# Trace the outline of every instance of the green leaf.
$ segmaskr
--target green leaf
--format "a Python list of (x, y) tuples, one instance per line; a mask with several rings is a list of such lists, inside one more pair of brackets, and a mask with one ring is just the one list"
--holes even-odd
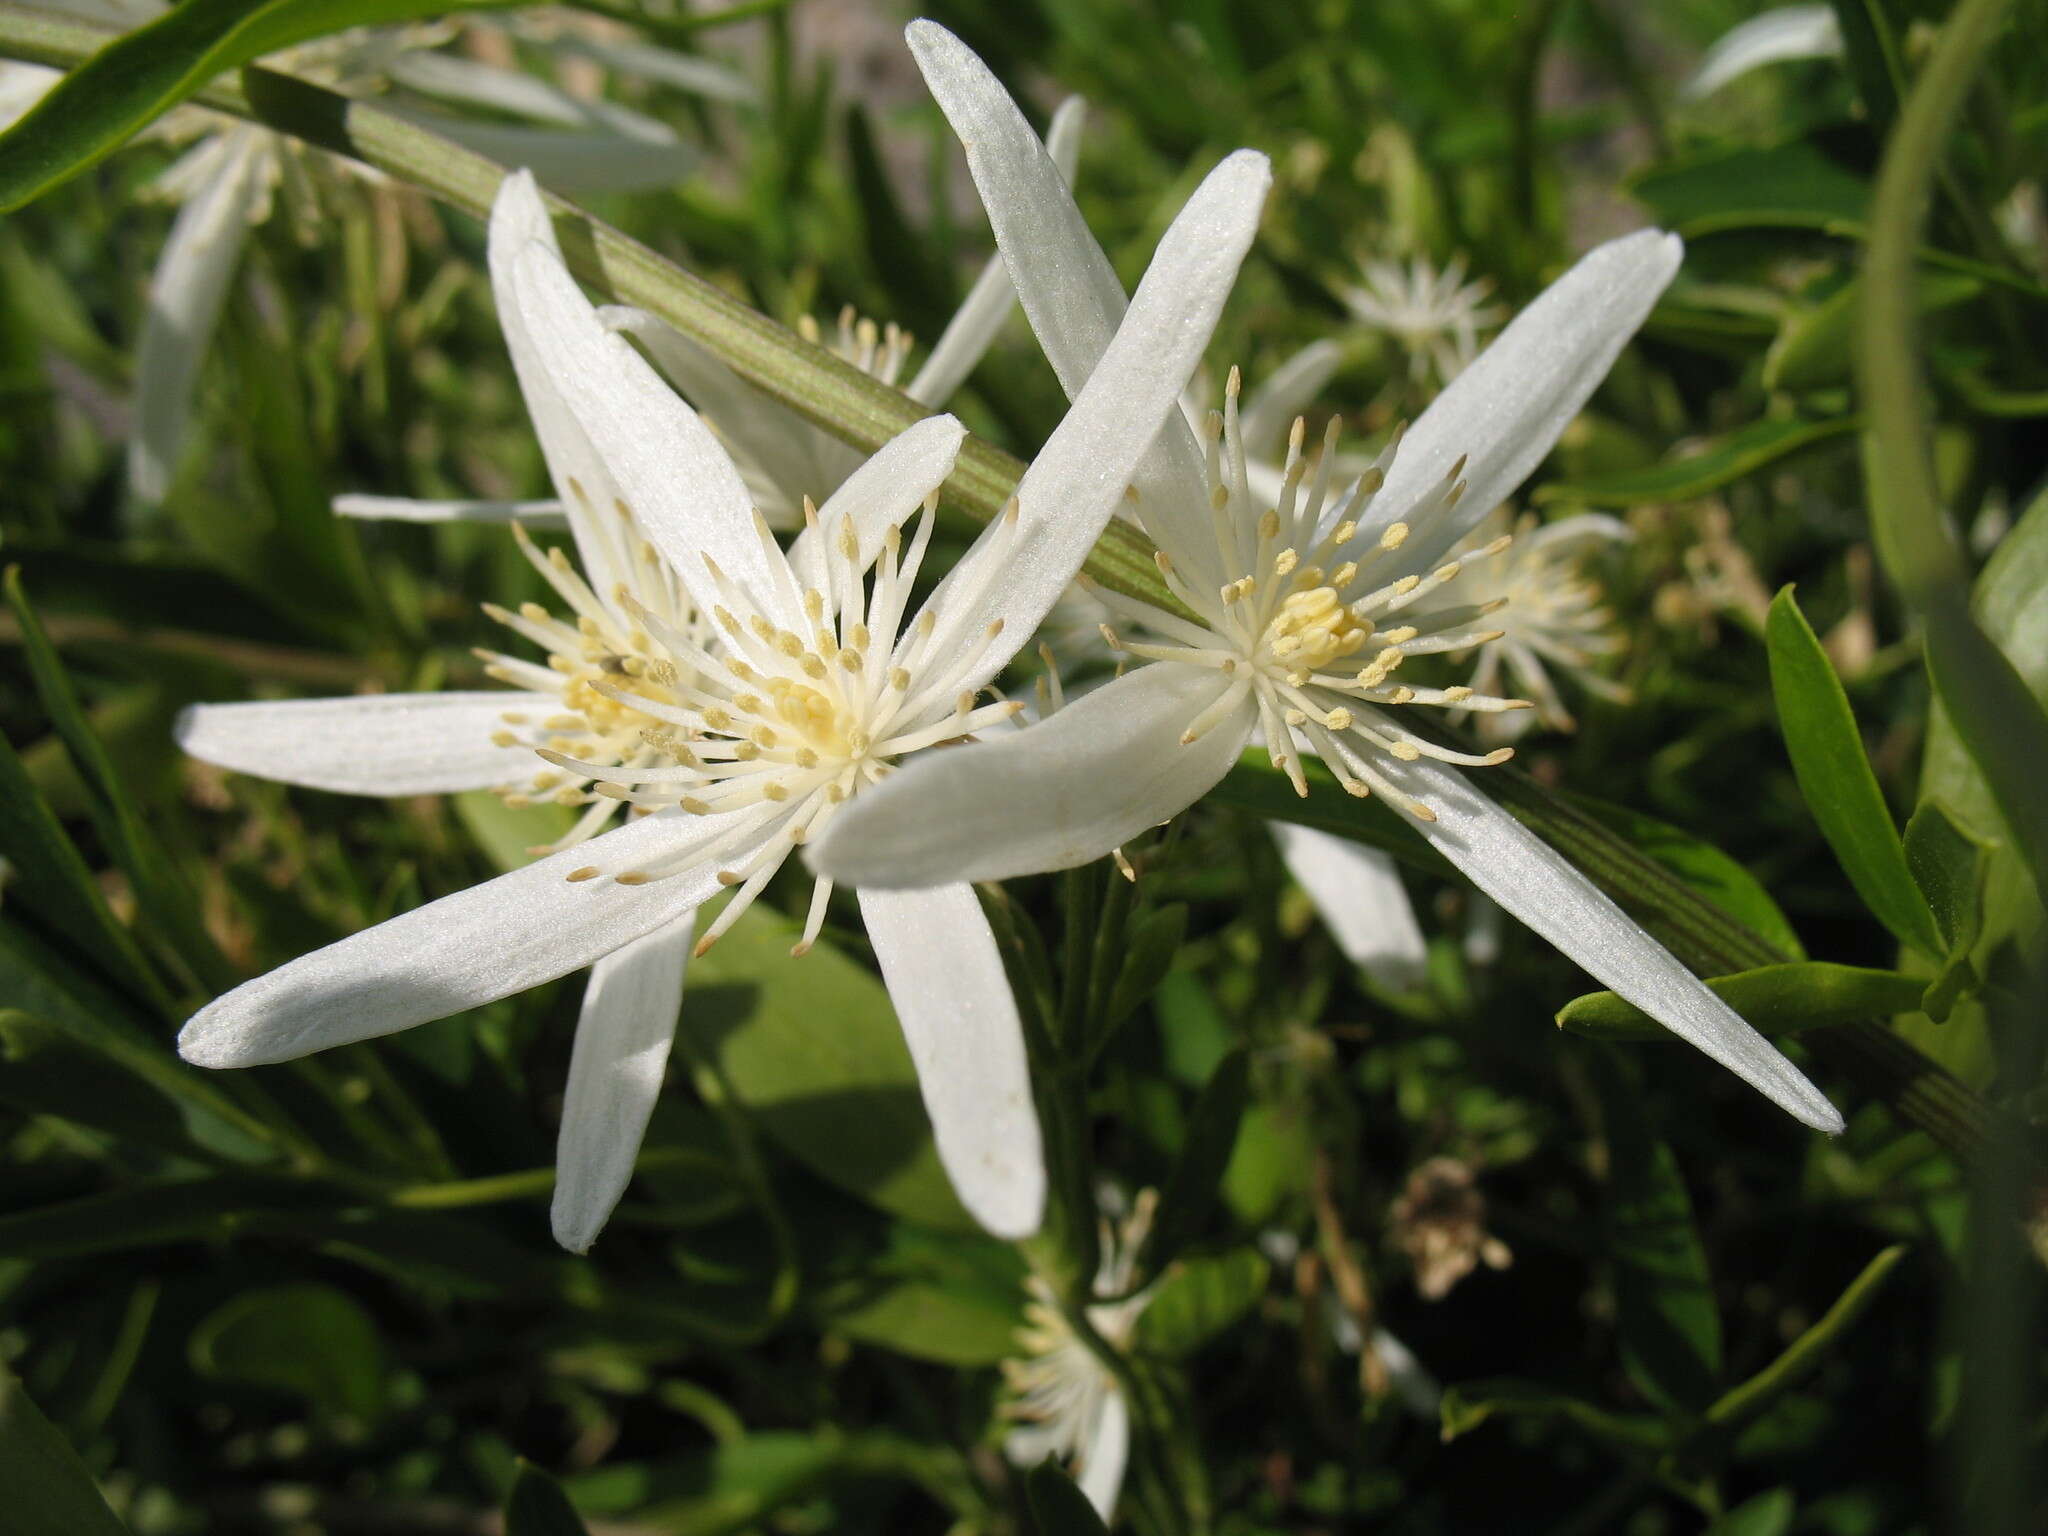
[(1714, 1396), (1722, 1362), (1721, 1327), (1704, 1248), (1696, 1228), (1691, 1200), (1669, 1145), (1651, 1132), (1634, 1086), (1610, 1056), (1597, 1056), (1608, 1156), (1607, 1246), (1611, 1261), (1622, 1365), (1645, 1396), (1668, 1410), (1702, 1409)]
[(1672, 1430), (1663, 1419), (1644, 1415), (1618, 1415), (1540, 1384), (1503, 1378), (1466, 1383), (1446, 1388), (1441, 1405), (1441, 1438), (1447, 1442), (1471, 1432), (1489, 1419), (1498, 1416), (1565, 1420), (1609, 1444), (1634, 1449), (1663, 1449), (1671, 1443)]
[(1153, 1287), (1149, 1303), (1137, 1319), (1133, 1343), (1138, 1350), (1173, 1358), (1189, 1357), (1244, 1317), (1259, 1302), (1266, 1289), (1269, 1268), (1266, 1259), (1253, 1248), (1237, 1248), (1221, 1255), (1184, 1258)]
[(1766, 626), (1771, 678), (1779, 721), (1802, 795), (1842, 867), (1867, 907), (1902, 943), (1934, 958), (1944, 953), (1940, 935), (1908, 867), (1903, 846), (1866, 755), (1849, 701), (1821, 644), (1800, 611), (1789, 585), (1773, 599)]
[(333, 1193), (302, 1182), (260, 1179), (239, 1175), (209, 1178), (142, 1181), (114, 1190), (0, 1216), (0, 1255), (10, 1259), (74, 1258), (182, 1243), (223, 1241), (261, 1210), (297, 1210), (332, 1202)]
[(199, 91), (216, 76), (295, 43), (350, 28), (412, 19), (502, 3), (506, 0), (184, 0), (165, 15), (118, 38), (65, 77), (44, 99), (0, 138), (0, 210), (15, 209), (99, 161), (162, 114)]
[(1572, 483), (1551, 483), (1538, 488), (1532, 498), (1539, 504), (1558, 502), (1620, 508), (1693, 499), (1773, 465), (1807, 448), (1855, 432), (1861, 423), (1854, 416), (1820, 420), (1761, 420), (1677, 458), (1654, 466)]
[(467, 832), (502, 871), (524, 868), (534, 857), (530, 849), (554, 842), (573, 825), (576, 813), (568, 807), (543, 802), (523, 807), (508, 806), (500, 796), (488, 790), (472, 790), (453, 795), (450, 802)]
[(1130, 929), (1122, 965), (1118, 972), (1100, 1020), (1104, 1038), (1125, 1021), (1138, 1007), (1151, 998), (1177, 957), (1186, 932), (1188, 910), (1184, 904), (1174, 903), (1143, 915)]
[(1928, 989), (1921, 1009), (1937, 1022), (1944, 1022), (1958, 996), (1975, 985), (1976, 973), (1971, 957), (1983, 928), (1985, 889), (1993, 848), (1961, 824), (1940, 800), (1924, 799), (1908, 822), (1903, 842), (1908, 865), (1948, 949)]
[[(1852, 371), (1852, 352), (1861, 296), (1860, 284), (1852, 278), (1815, 306), (1790, 310), (1764, 359), (1762, 382), (1767, 390), (1800, 392), (1849, 384)], [(1925, 314), (1964, 303), (1983, 291), (1983, 282), (1972, 276), (1954, 273), (1920, 274), (1918, 303)]]
[(886, 990), (875, 976), (823, 942), (799, 959), (789, 953), (800, 932), (782, 917), (756, 905), (707, 953), (692, 962), (679, 1028), (693, 1052), (711, 1065), (771, 1140), (829, 1182), (905, 1219), (953, 1232), (979, 1231), (953, 1194), (936, 1154), (912, 1064)]
[[(1861, 968), (1825, 962), (1798, 962), (1773, 965), (1707, 980), (1708, 988), (1767, 1037), (1915, 1011), (1927, 984), (1924, 979), (1898, 972)], [(1558, 1025), (1581, 1035), (1618, 1042), (1659, 1041), (1675, 1037), (1649, 1015), (1608, 991), (1576, 997), (1555, 1015)]]
[(346, 1293), (319, 1283), (298, 1283), (243, 1292), (209, 1316), (195, 1329), (190, 1346), (194, 1366), (201, 1374), (285, 1390), (303, 1398), (321, 1413), (367, 1426), (375, 1422), (385, 1407), (387, 1363), (382, 1338), (372, 1318)]
[(984, 1237), (953, 1237), (901, 1226), (892, 1233), (889, 1249), (856, 1279), (825, 1291), (816, 1302), (822, 1319), (831, 1329), (910, 1357), (966, 1368), (989, 1366), (1018, 1352), (1014, 1335), (1022, 1323), (1025, 1271), (1013, 1250)]
[(1796, 1498), (1788, 1488), (1777, 1488), (1754, 1497), (1722, 1515), (1708, 1527), (1702, 1536), (1787, 1536), (1797, 1511)]
[(1136, 1271), (1141, 1277), (1157, 1274), (1202, 1234), (1218, 1202), (1219, 1184), (1235, 1147), (1249, 1096), (1249, 1058), (1244, 1048), (1232, 1051), (1217, 1067), (1195, 1105), (1179, 1156), (1163, 1188), (1154, 1222), (1141, 1251)]
[(19, 1111), (53, 1115), (126, 1139), (182, 1154), (195, 1151), (181, 1107), (158, 1087), (136, 1078), (68, 1031), (17, 1009), (0, 1010), (0, 1101)]
[(522, 1460), (505, 1508), (505, 1536), (588, 1536), (587, 1529), (564, 1492), (550, 1476), (529, 1462)]
[(1706, 1413), (1707, 1421), (1726, 1432), (1758, 1416), (1775, 1403), (1784, 1393), (1806, 1378), (1866, 1312), (1887, 1278), (1909, 1250), (1904, 1243), (1888, 1247), (1876, 1255), (1823, 1316), (1782, 1352), (1773, 1362), (1714, 1402)]
[(1072, 1477), (1049, 1460), (1026, 1472), (1024, 1479), (1025, 1496), (1034, 1536), (1107, 1536), (1107, 1526)]
[(125, 1527), (111, 1512), (83, 1463), (64, 1436), (39, 1412), (18, 1379), (0, 1364), (0, 1490), (4, 1488), (10, 1536), (126, 1536)]
[(1686, 237), (1746, 227), (1804, 227), (1848, 232), (1862, 226), (1871, 193), (1868, 184), (1804, 140), (1766, 148), (1715, 149), (1663, 165), (1634, 181), (1632, 193), (1652, 210), (1657, 222)]

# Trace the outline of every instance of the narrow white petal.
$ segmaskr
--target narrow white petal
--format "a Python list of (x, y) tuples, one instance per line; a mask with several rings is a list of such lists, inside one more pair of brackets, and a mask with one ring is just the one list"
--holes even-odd
[(1005, 625), (1002, 640), (987, 653), (984, 670), (959, 684), (970, 689), (990, 678), (1029, 637), (1064, 593), (1165, 426), (1186, 435), (1177, 400), (1199, 361), (1255, 232), (1271, 177), (1265, 156), (1239, 150), (1213, 169), (1164, 234), (1127, 313), (1063, 419), (1027, 470), (1018, 488), (1019, 526), (1008, 534), (992, 526), (945, 579), (930, 600), (941, 627), (932, 655), (966, 643), (997, 619)]
[(192, 410), (201, 360), (216, 325), (247, 234), (250, 218), (265, 192), (259, 157), (266, 152), (260, 130), (242, 130), (218, 158), (214, 175), (182, 205), (153, 276), (136, 366), (135, 418), (128, 456), (129, 481), (134, 494), (146, 503), (159, 502), (170, 486)]
[(1836, 12), (1830, 4), (1787, 6), (1765, 12), (1725, 32), (1707, 51), (1693, 75), (1684, 84), (1680, 92), (1686, 99), (1702, 98), (1757, 67), (1780, 61), (1840, 56), (1844, 48)]
[(548, 379), (605, 465), (639, 522), (706, 613), (726, 602), (704, 563), (708, 555), (778, 627), (803, 633), (804, 616), (780, 597), (785, 584), (774, 579), (754, 522), (752, 500), (735, 465), (708, 427), (624, 338), (606, 329), (553, 248), (531, 243), (513, 262), (515, 298)]
[(444, 793), (492, 787), (528, 777), (543, 766), (530, 748), (493, 746), (492, 733), (505, 729), (503, 713), (534, 706), (536, 696), (503, 689), (496, 691), (364, 695), (323, 699), (197, 705), (180, 712), (173, 734), (187, 754), (218, 766), (280, 782), (352, 794), (392, 796)]
[(747, 483), (771, 521), (795, 522), (804, 496), (823, 502), (861, 460), (856, 448), (832, 441), (819, 429), (746, 382), (708, 350), (653, 314), (630, 306), (600, 307), (599, 318), (610, 329), (632, 336), (644, 346), (656, 366), (734, 450), (744, 476), (751, 467), (757, 476)]
[(1408, 764), (1386, 757), (1374, 766), (1399, 789), (1427, 804), (1438, 815), (1435, 823), (1414, 822), (1420, 832), (1484, 892), (1600, 982), (1729, 1069), (1801, 1121), (1830, 1134), (1843, 1130), (1842, 1116), (1796, 1067), (1558, 853), (1478, 790), (1455, 769), (1423, 759)]
[(1127, 1408), (1120, 1390), (1112, 1388), (1104, 1394), (1081, 1455), (1079, 1488), (1106, 1525), (1111, 1521), (1119, 1498), (1128, 1458), (1130, 1429)]
[(573, 530), (583, 571), (598, 592), (608, 592), (629, 574), (621, 568), (597, 519), (609, 515), (618, 492), (614, 479), (565, 403), (538, 352), (521, 302), (514, 271), (519, 255), (536, 243), (558, 252), (552, 224), (532, 174), (523, 170), (506, 175), (494, 199), (488, 233), (488, 265), (500, 325), (553, 483)]
[(849, 475), (819, 512), (818, 527), (802, 531), (789, 549), (790, 566), (802, 587), (830, 590), (825, 564), (828, 551), (836, 550), (842, 524), (850, 524), (854, 531), (862, 569), (877, 558), (889, 528), (903, 524), (941, 486), (951, 471), (967, 432), (955, 417), (943, 414), (921, 420), (886, 443)]
[(396, 521), (423, 523), (474, 522), (499, 524), (517, 522), (531, 528), (566, 528), (568, 524), (562, 501), (555, 499), (512, 501), (480, 499), (427, 500), (346, 492), (332, 498), (331, 509), (338, 516), (369, 520)]
[(759, 99), (759, 92), (748, 78), (709, 59), (642, 44), (619, 42), (565, 32), (548, 44), (554, 52), (583, 55), (623, 74), (659, 82), (715, 100), (748, 104)]
[(970, 885), (952, 884), (919, 891), (860, 891), (861, 912), (912, 1057), (942, 1163), (965, 1208), (995, 1236), (1015, 1241), (1036, 1233), (1042, 1220), (1046, 1189), (1044, 1159), (1020, 1021), (993, 934)]
[(1416, 524), (1401, 552), (1412, 570), (1436, 560), (1485, 515), (1507, 498), (1538, 465), (1607, 373), (1679, 268), (1684, 248), (1678, 237), (1647, 229), (1598, 246), (1543, 292), (1431, 404), (1404, 439), (1354, 548), (1364, 554), (1391, 520), (1407, 520), (1412, 509), (1435, 490), (1462, 456), (1467, 489), (1452, 513)]
[(1425, 975), (1426, 945), (1393, 859), (1381, 851), (1312, 828), (1276, 821), (1269, 823), (1290, 873), (1303, 886), (1346, 957), (1386, 986), (1406, 990), (1420, 985)]
[(1241, 752), (1257, 715), (1249, 699), (1191, 745), (1179, 739), (1191, 722), (1232, 686), (1227, 675), (1206, 669), (1155, 663), (1108, 684), (1036, 725), (989, 741), (918, 755), (883, 782), (854, 797), (805, 857), (816, 871), (854, 885), (914, 889), (961, 880), (995, 880), (1085, 864), (1178, 813), (1213, 786)]
[[(1108, 346), (1125, 312), (1125, 295), (1110, 262), (1086, 226), (1063, 175), (1003, 87), (964, 43), (937, 23), (919, 19), (905, 33), (926, 82), (966, 150), (971, 173), (1031, 326), (1070, 399), (1077, 397)], [(1200, 449), (1177, 411), (1160, 432), (1156, 447), (1131, 476), (1149, 496), (1158, 515), (1169, 518), (1191, 500), (1198, 504), (1205, 487)], [(1207, 507), (1196, 506), (1206, 531)]]
[(630, 1182), (638, 1152), (663, 1082), (683, 993), (684, 973), (694, 933), (695, 914), (691, 911), (599, 959), (591, 968), (575, 1036), (557, 1144), (557, 1177), (550, 1216), (556, 1241), (573, 1252), (587, 1251)]
[(572, 126), (592, 121), (588, 105), (552, 84), (526, 72), (504, 69), (447, 53), (423, 50), (403, 53), (392, 59), (386, 70), (392, 81), (447, 101), (492, 108), (537, 121)]
[[(942, 404), (969, 375), (1010, 316), (1017, 295), (1005, 260), (1000, 252), (991, 257), (934, 346), (929, 358), (905, 390), (912, 398), (935, 407)], [(1070, 187), (1076, 171), (1085, 117), (1085, 101), (1077, 96), (1068, 98), (1054, 114), (1044, 142), (1046, 151)]]
[[(388, 1034), (502, 998), (581, 968), (689, 912), (721, 889), (712, 864), (637, 886), (620, 885), (609, 877), (684, 846), (707, 845), (746, 813), (715, 817), (650, 816), (535, 863), (400, 915), (277, 968), (227, 993), (196, 1013), (178, 1036), (181, 1055), (207, 1068), (246, 1066), (290, 1060), (326, 1048)], [(604, 871), (600, 877), (573, 883), (566, 876), (588, 865)]]

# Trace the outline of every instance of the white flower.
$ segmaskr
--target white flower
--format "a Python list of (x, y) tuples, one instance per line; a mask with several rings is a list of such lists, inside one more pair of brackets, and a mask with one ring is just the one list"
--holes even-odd
[[(1482, 614), (1429, 601), (1458, 571), (1444, 555), (1536, 466), (1603, 376), (1679, 266), (1680, 242), (1653, 230), (1599, 247), (1543, 294), (1353, 486), (1332, 486), (1327, 452), (1313, 474), (1295, 446), (1278, 506), (1261, 507), (1247, 487), (1232, 390), (1198, 443), (1173, 416), (1137, 478), (1138, 515), (1160, 550), (1162, 571), (1193, 620), (1102, 590), (1105, 600), (1154, 637), (1122, 648), (1149, 662), (1030, 729), (916, 762), (847, 812), (808, 856), (815, 869), (857, 885), (905, 889), (954, 880), (996, 879), (1084, 864), (1187, 807), (1217, 782), (1256, 734), (1305, 793), (1292, 739), (1296, 731), (1353, 795), (1376, 791), (1479, 887), (1593, 974), (1813, 1126), (1839, 1131), (1841, 1116), (1784, 1058), (1563, 858), (1475, 788), (1454, 766), (1499, 761), (1451, 751), (1406, 731), (1398, 716), (1414, 705), (1498, 706), (1466, 689), (1406, 688), (1394, 675), (1408, 654), (1468, 648), (1484, 635)], [(917, 22), (910, 33), (928, 81), (963, 141), (1032, 325), (1069, 390), (1085, 384), (1122, 300), (1113, 273), (1014, 105), (974, 57), (939, 27)]]
[[(509, 347), (583, 564), (540, 562), (576, 623), (522, 613), (516, 623), (553, 655), (550, 669), (502, 657), (493, 664), (532, 695), (481, 693), (218, 706), (193, 711), (180, 730), (186, 748), (221, 765), (305, 784), (392, 795), (489, 787), (529, 770), (528, 731), (562, 738), (546, 752), (570, 794), (591, 783), (648, 814), (519, 870), (347, 938), (235, 989), (196, 1014), (179, 1037), (183, 1055), (209, 1067), (275, 1062), (446, 1016), (592, 965), (563, 1112), (554, 1223), (565, 1246), (587, 1248), (626, 1185), (666, 1062), (698, 905), (737, 886), (709, 941), (758, 893), (789, 853), (905, 755), (970, 732), (1005, 710), (976, 709), (975, 696), (1030, 634), (1086, 554), (1197, 361), (1251, 238), (1269, 178), (1264, 158), (1245, 151), (1220, 165), (1174, 221), (1096, 376), (1027, 473), (1012, 503), (914, 613), (907, 599), (930, 529), (929, 503), (965, 435), (951, 417), (926, 420), (894, 439), (845, 482), (785, 558), (717, 440), (626, 341), (607, 330), (568, 274), (532, 178), (508, 176), (492, 214), (491, 267)], [(1021, 1036), (995, 943), (971, 887), (943, 883), (936, 890), (863, 893), (861, 908), (916, 1065), (940, 1154), (969, 1210), (1003, 1236), (1028, 1235), (1039, 1223), (1045, 1182)], [(556, 722), (530, 713), (557, 700), (571, 714)]]
[(1433, 367), (1438, 381), (1447, 383), (1470, 364), (1478, 349), (1478, 332), (1500, 322), (1506, 311), (1487, 302), (1492, 285), (1484, 280), (1466, 282), (1464, 258), (1458, 256), (1440, 271), (1425, 257), (1417, 254), (1405, 268), (1397, 262), (1377, 259), (1361, 262), (1363, 285), (1342, 287), (1339, 294), (1357, 318), (1392, 335), (1407, 354), (1412, 378), (1421, 381)]
[[(644, 309), (607, 305), (599, 310), (607, 326), (639, 339), (659, 367), (718, 435), (763, 514), (777, 529), (800, 526), (804, 502), (827, 498), (862, 461), (858, 451), (748, 383), (706, 349)], [(904, 392), (923, 405), (941, 407), (971, 372), (1014, 309), (1015, 293), (1000, 255), (991, 257)], [(559, 520), (560, 502), (420, 501), (380, 496), (346, 495), (335, 498), (334, 509), (342, 515), (416, 521), (475, 520)], [(879, 327), (846, 308), (828, 336), (809, 315), (799, 319), (798, 330), (884, 383), (896, 385), (913, 340), (893, 323)], [(1055, 112), (1045, 140), (1047, 151), (1070, 180), (1078, 158), (1086, 104), (1074, 96)]]
[[(1438, 595), (1443, 599), (1487, 608), (1498, 636), (1480, 647), (1469, 685), (1485, 696), (1509, 686), (1533, 699), (1534, 713), (1480, 714), (1476, 721), (1483, 740), (1513, 740), (1533, 719), (1551, 730), (1570, 731), (1577, 727), (1549, 674), (1551, 666), (1571, 675), (1579, 685), (1614, 702), (1626, 701), (1627, 691), (1598, 672), (1598, 664), (1623, 648), (1598, 582), (1585, 569), (1586, 558), (1601, 545), (1629, 541), (1634, 536), (1626, 524), (1608, 515), (1585, 513), (1544, 524), (1527, 515), (1513, 528), (1512, 540), (1498, 557), (1470, 562)], [(1488, 547), (1511, 529), (1508, 508), (1497, 508), (1452, 552), (1455, 557)]]
[(1774, 62), (1841, 56), (1843, 41), (1834, 7), (1825, 3), (1783, 7), (1763, 12), (1722, 35), (1710, 48), (1682, 87), (1681, 95), (1689, 100), (1704, 97), (1751, 70)]
[[(1025, 1308), (1026, 1324), (1015, 1335), (1023, 1357), (1004, 1360), (1001, 1369), (1010, 1392), (1000, 1411), (1016, 1423), (1005, 1439), (1005, 1452), (1015, 1465), (1030, 1467), (1056, 1456), (1068, 1463), (1084, 1495), (1106, 1523), (1112, 1518), (1127, 1465), (1130, 1431), (1129, 1409), (1115, 1375), (1075, 1332), (1046, 1282), (1034, 1276), (1027, 1282), (1031, 1297)], [(1136, 1274), (1136, 1263), (1157, 1207), (1157, 1192), (1147, 1189), (1113, 1225), (1106, 1217), (1099, 1224), (1100, 1257), (1093, 1293), (1118, 1299), (1087, 1306), (1088, 1323), (1106, 1344), (1121, 1353), (1129, 1349), (1139, 1319), (1151, 1300), (1151, 1289), (1127, 1296)]]

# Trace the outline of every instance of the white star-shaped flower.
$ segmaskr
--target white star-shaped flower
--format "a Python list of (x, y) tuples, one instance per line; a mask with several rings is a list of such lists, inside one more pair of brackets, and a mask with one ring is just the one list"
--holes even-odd
[[(587, 1248), (626, 1185), (663, 1074), (699, 904), (736, 886), (713, 938), (798, 846), (906, 758), (992, 720), (974, 698), (1032, 632), (1088, 552), (1198, 360), (1252, 236), (1270, 176), (1263, 156), (1243, 151), (1219, 165), (1175, 220), (1092, 381), (1027, 472), (1013, 501), (918, 608), (908, 598), (930, 529), (930, 505), (964, 434), (951, 417), (928, 419), (895, 438), (844, 483), (785, 557), (719, 441), (574, 286), (531, 177), (507, 177), (492, 214), (491, 264), (510, 349), (582, 562), (542, 561), (575, 622), (515, 614), (553, 663), (507, 669), (524, 691), (214, 706), (188, 716), (180, 740), (208, 761), (297, 783), (391, 795), (491, 787), (533, 770), (529, 728), (562, 741), (545, 749), (567, 792), (636, 804), (639, 818), (302, 957), (217, 999), (184, 1026), (180, 1052), (203, 1066), (272, 1063), (449, 1015), (592, 965), (572, 1061), (558, 1153), (555, 1233), (569, 1248)], [(932, 890), (863, 893), (862, 912), (916, 1066), (939, 1152), (965, 1204), (992, 1232), (1016, 1238), (1038, 1227), (1045, 1177), (1018, 1020), (993, 937), (970, 886), (940, 881)], [(541, 700), (560, 703), (564, 718), (512, 723)], [(806, 933), (822, 918), (822, 885)]]
[[(1498, 761), (1441, 747), (1401, 723), (1414, 706), (1507, 707), (1464, 688), (1410, 688), (1398, 679), (1400, 663), (1417, 652), (1464, 650), (1490, 634), (1484, 613), (1432, 600), (1460, 569), (1446, 553), (1533, 470), (1593, 390), (1678, 268), (1678, 239), (1651, 230), (1599, 247), (1552, 286), (1355, 483), (1333, 484), (1328, 450), (1312, 468), (1295, 437), (1280, 497), (1270, 506), (1249, 489), (1232, 391), (1199, 440), (1175, 413), (1137, 478), (1137, 515), (1159, 548), (1162, 573), (1192, 618), (1102, 591), (1141, 639), (1121, 639), (1121, 648), (1147, 663), (1028, 730), (915, 762), (844, 815), (808, 855), (814, 869), (862, 887), (913, 888), (947, 881), (997, 879), (1084, 864), (1186, 808), (1216, 783), (1255, 737), (1304, 792), (1296, 736), (1356, 795), (1378, 793), (1481, 889), (1597, 977), (1813, 1126), (1837, 1132), (1842, 1117), (1788, 1061), (1564, 859), (1478, 790), (1458, 768)], [(1085, 387), (1124, 302), (1113, 272), (1015, 106), (976, 58), (941, 28), (920, 21), (910, 34), (926, 78), (964, 143), (1031, 323), (1068, 390)]]

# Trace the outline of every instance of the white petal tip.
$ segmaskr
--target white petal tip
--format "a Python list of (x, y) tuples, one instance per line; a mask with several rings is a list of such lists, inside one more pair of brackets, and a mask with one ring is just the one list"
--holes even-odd
[(962, 1202), (980, 1225), (993, 1236), (1006, 1241), (1021, 1241), (1038, 1234), (1043, 1222), (1046, 1193), (1043, 1178), (1034, 1178), (997, 1191), (977, 1192), (971, 1199), (968, 1191), (961, 1191)]

